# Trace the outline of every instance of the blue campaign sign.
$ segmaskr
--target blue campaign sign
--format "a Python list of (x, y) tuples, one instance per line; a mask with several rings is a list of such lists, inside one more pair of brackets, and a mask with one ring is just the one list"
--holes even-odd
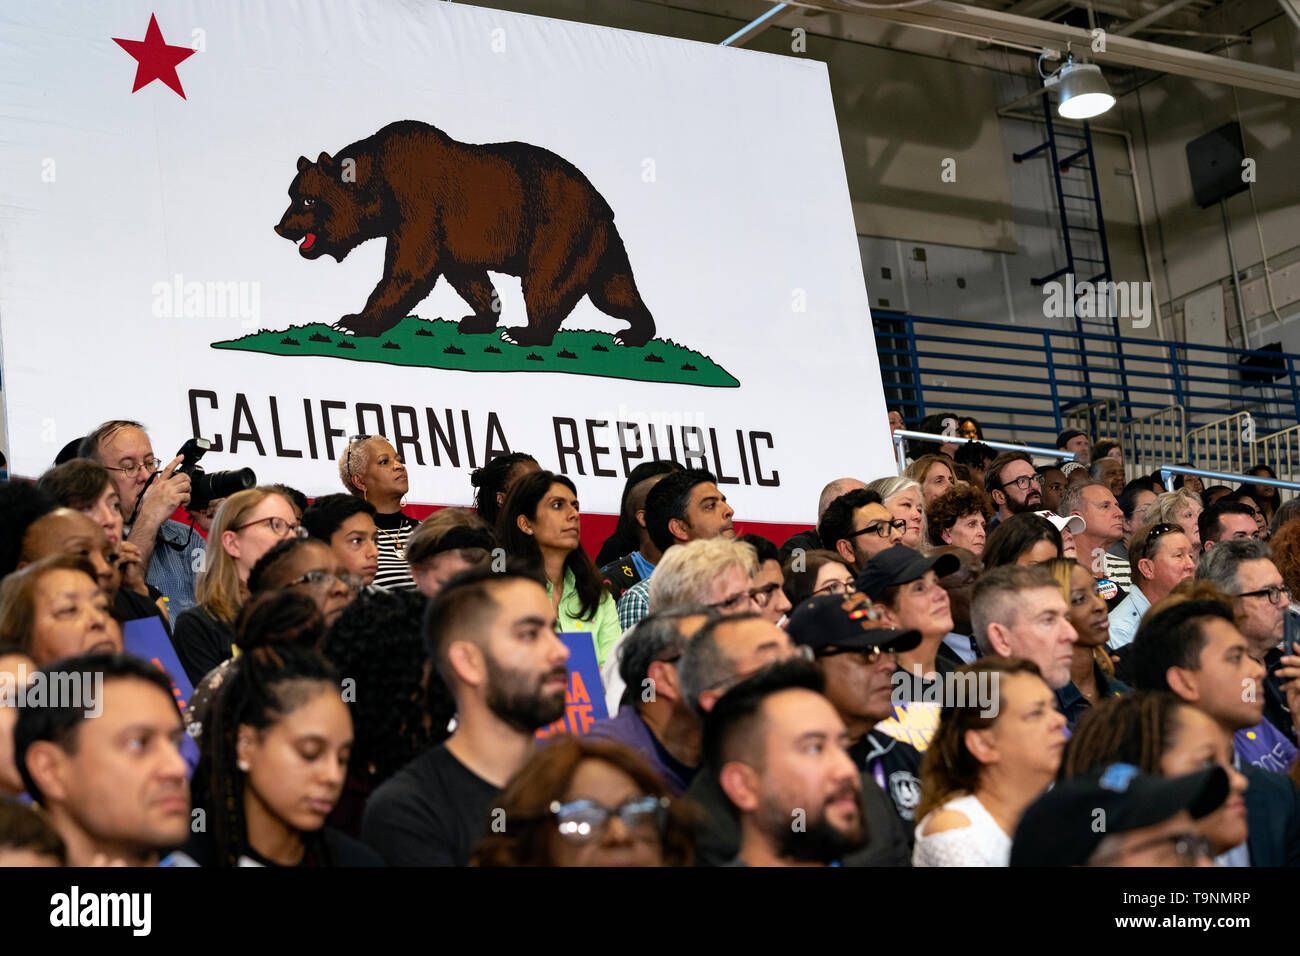
[[(193, 692), (193, 688), (178, 658), (160, 619), (156, 616), (128, 621), (123, 626), (123, 640), (126, 653), (152, 662), (167, 675), (172, 684), (174, 696), (179, 709), (183, 712)], [(181, 750), (192, 772), (198, 761), (198, 748), (192, 737), (187, 734), (183, 738)]]
[(566, 664), (569, 674), (565, 715), (562, 719), (537, 731), (537, 738), (545, 738), (558, 733), (585, 734), (593, 723), (608, 716), (592, 634), (584, 632), (572, 632), (559, 635), (571, 652)]

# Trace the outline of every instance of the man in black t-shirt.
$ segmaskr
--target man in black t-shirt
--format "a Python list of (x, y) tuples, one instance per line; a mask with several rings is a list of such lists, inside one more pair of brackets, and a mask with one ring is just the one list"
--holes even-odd
[(426, 866), (464, 866), (489, 826), (509, 825), (492, 813), (494, 797), (534, 751), (536, 730), (559, 719), (564, 714), (568, 676), (565, 664), (569, 651), (556, 633), (556, 616), (542, 584), (530, 575), (474, 570), (452, 580), (431, 604), (425, 618), (425, 640), (430, 654), (457, 703), (457, 729), (447, 741), (418, 757), (377, 789), (366, 804), (361, 837), (391, 865)]

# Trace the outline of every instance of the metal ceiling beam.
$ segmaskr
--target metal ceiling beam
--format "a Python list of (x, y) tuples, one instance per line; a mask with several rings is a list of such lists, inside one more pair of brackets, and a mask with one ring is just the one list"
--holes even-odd
[(1065, 52), (1069, 47), (1097, 63), (1137, 67), (1266, 93), (1300, 99), (1300, 74), (1108, 33), (1105, 52), (1092, 52), (1092, 37), (1088, 30), (943, 0), (936, 0), (923, 6), (893, 9), (874, 9), (844, 0), (790, 0), (792, 5), (836, 13), (854, 13), (910, 27), (1006, 44)]
[(1291, 19), (1296, 26), (1300, 29), (1300, 4), (1295, 0), (1277, 0), (1283, 10)]
[(1138, 18), (1118, 29), (1115, 33), (1121, 36), (1130, 36), (1144, 28), (1164, 18), (1189, 4), (1193, 0), (1172, 0), (1163, 6), (1142, 17)]

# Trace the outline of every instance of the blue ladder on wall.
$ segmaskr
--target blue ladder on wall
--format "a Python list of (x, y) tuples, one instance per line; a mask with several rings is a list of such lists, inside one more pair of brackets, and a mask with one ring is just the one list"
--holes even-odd
[[(1022, 153), (1013, 153), (1012, 159), (1018, 163), (1044, 152), (1048, 153), (1057, 197), (1066, 265), (1051, 273), (1030, 280), (1036, 288), (1072, 275), (1077, 297), (1080, 284), (1112, 281), (1111, 264), (1100, 197), (1090, 125), (1084, 122), (1081, 134), (1061, 129), (1052, 121), (1052, 96), (1045, 90), (1041, 98), (1047, 135), (1042, 143)], [(1095, 370), (1122, 376), (1121, 330), (1115, 301), (1111, 301), (1106, 316), (1080, 316), (1077, 308), (1073, 310), (1075, 326), (1078, 332), (1106, 335), (1116, 367)], [(1092, 384), (1087, 354), (1081, 363), (1086, 396), (1092, 399)], [(1126, 414), (1130, 414), (1128, 390), (1124, 388)], [(1080, 352), (1086, 352), (1085, 339), (1079, 338)]]

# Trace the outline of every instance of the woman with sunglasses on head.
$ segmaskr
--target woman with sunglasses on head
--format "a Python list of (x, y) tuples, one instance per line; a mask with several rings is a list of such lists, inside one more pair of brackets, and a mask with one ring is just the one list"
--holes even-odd
[(548, 595), (557, 615), (559, 629), (564, 632), (579, 631), (592, 633), (598, 663), (603, 664), (608, 653), (621, 636), (616, 607), (607, 585), (592, 560), (581, 547), (579, 507), (575, 486), (569, 478), (547, 471), (537, 471), (525, 475), (512, 486), (498, 517), (497, 536), (509, 557), (517, 558), (541, 568), (546, 579)]
[(486, 836), (474, 850), (471, 866), (690, 866), (693, 860), (692, 819), (684, 803), (674, 800), (641, 755), (620, 743), (561, 734), (538, 750), (504, 787), (496, 802), (509, 824), (505, 829), (485, 825)]
[(383, 436), (358, 435), (350, 437), (338, 461), (340, 477), (347, 492), (363, 499), (375, 508), (374, 520), (378, 533), (378, 571), (373, 582), (375, 586), (386, 589), (415, 589), (415, 583), (406, 560), (406, 541), (419, 522), (401, 510), (402, 502), (409, 489), (409, 480), (403, 458)]
[(1115, 651), (1132, 642), (1142, 618), (1151, 605), (1167, 597), (1180, 582), (1193, 576), (1196, 568), (1197, 551), (1180, 524), (1156, 521), (1139, 528), (1130, 541), (1129, 558), (1132, 569), (1132, 589), (1110, 614), (1110, 650)]
[(175, 622), (173, 641), (180, 662), (192, 684), (196, 687), (208, 672), (232, 655), (234, 620), (248, 597), (248, 581), (253, 565), (277, 543), (287, 538), (303, 535), (291, 502), (280, 494), (263, 487), (242, 490), (227, 498), (218, 510), (210, 532), (203, 567), (197, 575), (195, 589), (196, 605), (180, 615)]
[(816, 549), (801, 553), (791, 554), (783, 566), (784, 592), (792, 607), (796, 607), (809, 598), (826, 594), (839, 595), (854, 591), (855, 575), (844, 558), (835, 551)]

